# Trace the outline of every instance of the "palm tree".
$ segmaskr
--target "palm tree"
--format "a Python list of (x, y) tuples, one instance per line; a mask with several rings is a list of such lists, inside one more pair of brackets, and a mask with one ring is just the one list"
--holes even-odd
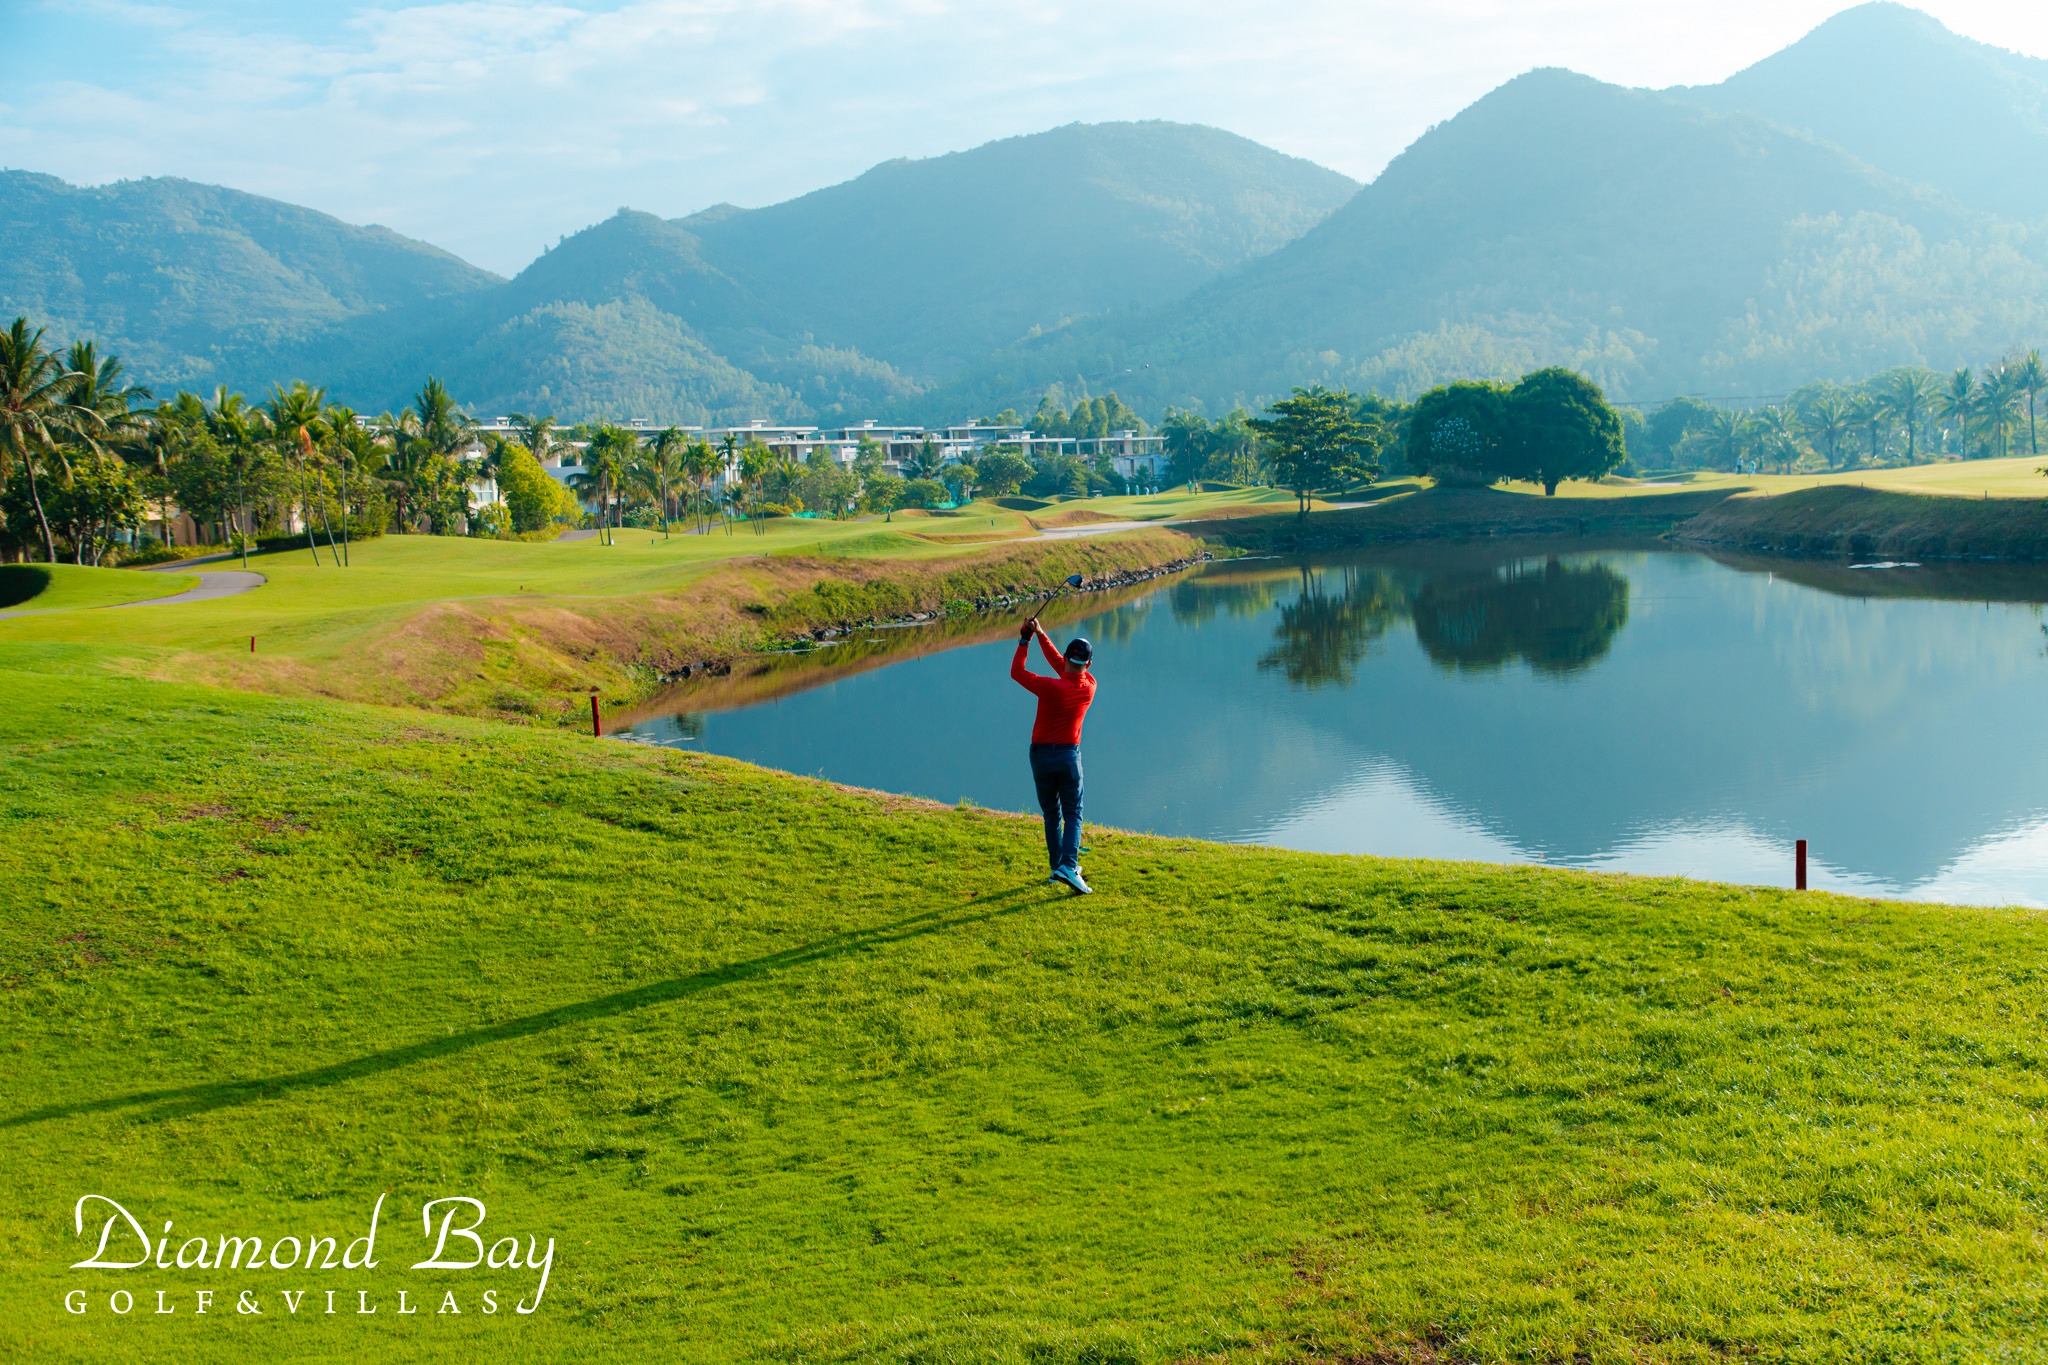
[(608, 424), (597, 429), (584, 453), (581, 471), (570, 478), (570, 485), (598, 501), (600, 543), (608, 545), (616, 544), (611, 529), (613, 500), (623, 487), (627, 472), (635, 462), (638, 452), (638, 442), (633, 432)]
[(1874, 467), (1879, 459), (1880, 447), (1887, 437), (1891, 414), (1888, 404), (1874, 393), (1859, 393), (1850, 403), (1849, 414), (1852, 424), (1866, 433), (1869, 444), (1869, 461)]
[[(88, 430), (72, 432), (73, 441), (95, 456), (106, 455), (103, 441), (124, 453), (143, 441), (148, 419), (139, 407), (153, 396), (147, 388), (126, 383), (124, 363), (116, 356), (101, 357), (93, 340), (74, 341), (63, 364), (70, 376), (68, 400), (75, 409), (96, 414), (98, 421), (88, 424)], [(74, 562), (84, 564), (85, 537), (74, 539)]]
[(223, 385), (216, 388), (215, 400), (207, 414), (207, 425), (227, 458), (235, 476), (237, 519), (231, 528), (238, 538), (243, 567), (247, 567), (249, 541), (253, 538), (254, 524), (249, 512), (247, 485), (250, 476), (255, 472), (264, 417), (260, 411), (250, 407), (241, 394), (231, 392)]
[[(729, 430), (719, 443), (720, 465), (720, 475), (729, 480), (737, 480), (740, 476), (737, 436)], [(729, 487), (726, 491), (726, 503), (729, 509), (733, 501), (734, 488)], [(728, 513), (725, 517), (725, 530), (728, 535), (732, 534), (731, 517)]]
[(1977, 389), (1972, 369), (1964, 367), (1952, 373), (1946, 389), (1937, 396), (1935, 412), (1937, 417), (1955, 424), (1955, 430), (1959, 440), (1957, 454), (1966, 456), (1969, 425), (1976, 410)]
[(1830, 470), (1839, 464), (1839, 444), (1851, 428), (1849, 407), (1836, 392), (1826, 391), (1811, 399), (1800, 412), (1800, 424), (1807, 435), (1820, 446)]
[(98, 412), (73, 403), (77, 375), (42, 345), (43, 329), (30, 330), (27, 319), (18, 317), (6, 334), (0, 334), (0, 484), (4, 484), (17, 466), (23, 470), (45, 545), (48, 563), (56, 563), (55, 544), (37, 482), (37, 465), (45, 458), (61, 461), (65, 441), (92, 439), (105, 422)]
[[(326, 435), (322, 420), (325, 390), (312, 388), (303, 381), (295, 381), (289, 390), (275, 384), (267, 409), (270, 422), (283, 455), (297, 464), (300, 490), (300, 509), (314, 563), (319, 566), (318, 550), (311, 523), (310, 471), (315, 458), (315, 440)], [(327, 535), (333, 550), (333, 539), (330, 525)]]
[(2039, 349), (2029, 351), (2019, 362), (2015, 370), (2018, 387), (2026, 398), (2026, 411), (2029, 427), (2030, 455), (2038, 457), (2039, 453), (2037, 423), (2038, 397), (2048, 386), (2048, 370)]
[(1989, 422), (2001, 459), (2007, 454), (2011, 428), (2022, 392), (2018, 375), (2014, 367), (2002, 364), (1985, 374), (1978, 386), (1978, 412)]
[(693, 506), (698, 516), (700, 531), (708, 527), (708, 495), (710, 486), (722, 468), (719, 456), (709, 442), (699, 439), (688, 444), (683, 459), (683, 469), (693, 488)]
[(550, 415), (531, 416), (515, 412), (510, 415), (510, 421), (518, 434), (521, 442), (538, 461), (545, 462), (555, 443), (556, 419)]
[(349, 498), (349, 476), (351, 471), (380, 463), (383, 452), (375, 434), (362, 424), (354, 411), (346, 407), (338, 406), (327, 409), (326, 424), (341, 474), (340, 507), (342, 524), (341, 565), (346, 568), (350, 563), (351, 517)]
[(684, 476), (684, 457), (689, 441), (678, 428), (671, 426), (660, 433), (637, 465), (646, 477), (649, 492), (658, 497), (665, 540), (671, 538), (672, 490)]
[(1752, 425), (1747, 415), (1738, 409), (1720, 408), (1705, 422), (1685, 438), (1683, 444), (1699, 451), (1704, 461), (1732, 471), (1737, 470), (1751, 442)]
[(1916, 367), (1895, 372), (1882, 394), (1885, 402), (1904, 427), (1907, 439), (1907, 464), (1917, 463), (1917, 431), (1924, 423), (1939, 393), (1938, 382), (1931, 372)]
[(1789, 474), (1803, 454), (1799, 446), (1798, 423), (1793, 410), (1783, 405), (1772, 405), (1761, 410), (1753, 420), (1753, 431), (1760, 458), (1775, 455), (1784, 472)]

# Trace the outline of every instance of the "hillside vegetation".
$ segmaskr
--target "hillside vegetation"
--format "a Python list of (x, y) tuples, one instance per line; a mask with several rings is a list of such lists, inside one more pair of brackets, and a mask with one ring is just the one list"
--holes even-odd
[(31, 315), (57, 335), (90, 337), (126, 359), (143, 383), (200, 387), (228, 377), (253, 388), (288, 378), (277, 366), (296, 341), (351, 317), (385, 315), (427, 301), (441, 304), (498, 284), (498, 278), (434, 247), (379, 227), (357, 227), (316, 211), (232, 190), (175, 179), (127, 181), (96, 188), (76, 188), (48, 175), (0, 170), (0, 313)]
[[(1722, 86), (1672, 92), (1634, 91), (1555, 69), (1520, 76), (1422, 137), (1347, 205), (1292, 244), (1175, 302), (1133, 317), (1094, 319), (1005, 352), (979, 376), (934, 395), (934, 406), (992, 408), (1084, 371), (1117, 373), (1120, 394), (1145, 410), (1174, 403), (1215, 410), (1315, 381), (1408, 396), (1448, 377), (1510, 377), (1548, 363), (1580, 369), (1621, 399), (1656, 400), (1683, 392), (1754, 399), (1823, 379), (1851, 381), (1899, 364), (1954, 368), (2048, 331), (2048, 239), (2027, 206), (2040, 178), (2024, 173), (2048, 93), (2043, 67), (1960, 39), (1916, 11), (1873, 5), (1823, 27), (1790, 51)], [(1998, 165), (1998, 184), (2036, 186), (2002, 195), (1980, 186), (1961, 199), (1960, 168)], [(1945, 110), (1904, 143), (1887, 131), (1922, 108)], [(1960, 148), (1947, 175), (1921, 183), (1935, 144)], [(1858, 148), (1893, 147), (1876, 165), (1831, 139), (1841, 136)]]

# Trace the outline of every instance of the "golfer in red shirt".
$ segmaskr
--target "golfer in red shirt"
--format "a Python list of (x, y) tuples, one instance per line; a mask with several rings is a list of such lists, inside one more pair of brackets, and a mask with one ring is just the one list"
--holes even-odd
[[(1023, 624), (1010, 676), (1037, 697), (1037, 711), (1031, 737), (1030, 764), (1042, 813), (1052, 880), (1064, 883), (1079, 895), (1092, 892), (1079, 867), (1082, 810), (1082, 769), (1079, 745), (1083, 721), (1097, 686), (1091, 671), (1092, 645), (1084, 638), (1073, 639), (1061, 654), (1035, 617)], [(1055, 674), (1051, 677), (1034, 674), (1026, 666), (1028, 646), (1035, 635)]]

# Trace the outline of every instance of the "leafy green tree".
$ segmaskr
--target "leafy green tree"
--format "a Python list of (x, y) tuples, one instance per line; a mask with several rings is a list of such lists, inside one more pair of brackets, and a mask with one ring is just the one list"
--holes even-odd
[(1663, 404), (1648, 418), (1646, 434), (1651, 456), (1659, 461), (1674, 460), (1689, 437), (1709, 423), (1717, 409), (1700, 400), (1689, 396), (1673, 399)]
[(1505, 466), (1510, 417), (1507, 389), (1493, 383), (1466, 381), (1440, 386), (1421, 395), (1409, 408), (1405, 434), (1405, 458), (1410, 469), (1448, 483), (1476, 482), (1489, 483), (1499, 478)]
[(99, 566), (116, 530), (138, 528), (147, 509), (142, 493), (125, 464), (106, 450), (87, 450), (71, 460), (67, 476), (51, 500), (50, 519), (72, 546), (74, 564)]
[(1576, 371), (1554, 366), (1526, 375), (1509, 394), (1514, 471), (1543, 485), (1546, 496), (1554, 496), (1558, 483), (1566, 479), (1598, 481), (1625, 459), (1620, 419), (1597, 386)]
[(987, 495), (998, 497), (1014, 494), (1034, 472), (1032, 463), (1015, 452), (1007, 449), (998, 448), (982, 456), (976, 466), (979, 488)]
[(878, 512), (883, 513), (886, 521), (893, 521), (893, 511), (903, 505), (905, 482), (900, 476), (883, 471), (879, 471), (864, 480), (861, 497), (862, 506), (871, 513)]
[(17, 471), (23, 475), (49, 563), (56, 563), (55, 542), (39, 486), (38, 467), (47, 461), (61, 466), (65, 443), (94, 440), (105, 424), (99, 413), (72, 402), (75, 374), (42, 345), (43, 330), (31, 330), (26, 318), (18, 317), (0, 340), (0, 483), (10, 480)]
[(1267, 414), (1248, 423), (1258, 435), (1277, 480), (1297, 496), (1299, 516), (1305, 517), (1309, 500), (1315, 492), (1358, 483), (1369, 483), (1379, 475), (1379, 433), (1357, 416), (1353, 398), (1346, 390), (1331, 391), (1320, 385), (1295, 389), (1292, 395), (1269, 406)]
[(1167, 461), (1168, 483), (1185, 484), (1192, 493), (1207, 467), (1213, 451), (1211, 427), (1207, 420), (1196, 414), (1176, 409), (1169, 409), (1162, 423), (1161, 429)]
[(897, 506), (905, 508), (928, 509), (936, 507), (947, 500), (947, 489), (936, 479), (916, 478), (903, 481)]

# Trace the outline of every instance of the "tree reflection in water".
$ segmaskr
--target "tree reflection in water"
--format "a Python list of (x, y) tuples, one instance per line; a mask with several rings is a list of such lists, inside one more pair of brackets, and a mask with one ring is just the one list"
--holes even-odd
[(1528, 561), (1510, 563), (1491, 575), (1431, 579), (1417, 595), (1412, 610), (1417, 639), (1434, 663), (1456, 671), (1493, 671), (1520, 659), (1540, 674), (1563, 675), (1585, 669), (1605, 655), (1628, 618), (1629, 582), (1605, 564), (1568, 565), (1553, 557), (1540, 566)]
[[(1629, 581), (1606, 564), (1573, 565), (1552, 557), (1542, 562), (1512, 560), (1486, 572), (1431, 573), (1380, 568), (1300, 569), (1300, 590), (1294, 601), (1280, 606), (1274, 646), (1257, 663), (1262, 670), (1281, 672), (1293, 684), (1306, 688), (1351, 684), (1374, 643), (1404, 616), (1412, 623), (1418, 642), (1436, 665), (1454, 671), (1494, 671), (1521, 659), (1537, 673), (1559, 676), (1585, 669), (1605, 655), (1628, 618)], [(1177, 617), (1197, 615), (1209, 603), (1175, 603)]]
[(1350, 684), (1373, 642), (1407, 611), (1405, 587), (1385, 570), (1348, 566), (1339, 570), (1312, 571), (1305, 564), (1301, 569), (1301, 593), (1293, 603), (1280, 606), (1275, 646), (1257, 662), (1262, 671), (1280, 671), (1295, 685), (1308, 688)]

